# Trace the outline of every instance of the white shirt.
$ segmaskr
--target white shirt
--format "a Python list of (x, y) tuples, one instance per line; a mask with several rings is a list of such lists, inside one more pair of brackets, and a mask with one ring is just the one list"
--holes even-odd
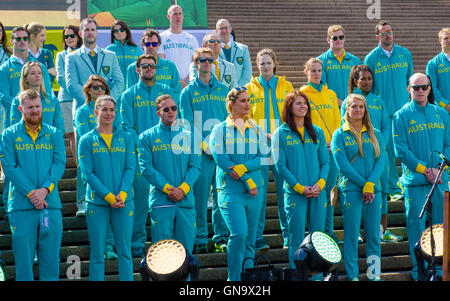
[(389, 51), (385, 50), (382, 46), (381, 48), (386, 55), (390, 58), (392, 54), (393, 50)]
[(180, 34), (174, 34), (169, 30), (165, 30), (161, 35), (161, 46), (158, 51), (158, 54), (164, 54), (165, 58), (173, 62), (176, 66), (181, 80), (188, 78), (189, 74), (189, 66), (192, 61), (192, 57), (195, 51), (199, 46), (197, 38), (185, 31)]
[(444, 54), (449, 62), (450, 62), (450, 55), (445, 53)]
[(96, 45), (94, 49), (91, 49), (88, 48), (83, 45), (80, 47), (81, 51), (83, 51), (85, 53), (89, 55), (90, 51), (93, 50), (96, 54), (98, 51), (98, 46)]

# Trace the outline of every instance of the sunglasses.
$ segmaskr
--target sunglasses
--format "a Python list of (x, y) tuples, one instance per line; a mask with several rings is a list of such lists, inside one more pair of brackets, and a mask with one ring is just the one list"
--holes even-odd
[(28, 42), (29, 41), (29, 37), (14, 37), (14, 39), (17, 43), (18, 42), (22, 41), (22, 38), (24, 42)]
[(219, 38), (218, 40), (214, 39), (210, 39), (209, 41), (208, 39), (208, 43), (212, 44), (215, 43), (220, 44), (221, 42), (221, 41)]
[(339, 38), (339, 40), (343, 40), (345, 36), (343, 35), (339, 35), (341, 36), (333, 36), (332, 39), (333, 41), (337, 41)]
[(92, 89), (96, 91), (99, 91), (97, 90), (102, 89), (104, 91), (106, 91), (106, 87), (103, 85), (92, 85)]
[(113, 29), (112, 31), (114, 34), (120, 32), (118, 31), (123, 32), (124, 32), (127, 30), (123, 27), (119, 28), (121, 29)]
[(247, 91), (247, 89), (244, 85), (243, 87), (236, 87), (234, 88), (238, 91)]
[(157, 67), (157, 65), (155, 64), (142, 64), (140, 67), (143, 69), (149, 69), (147, 68), (156, 69)]
[(72, 39), (76, 37), (76, 34), (67, 34), (69, 35), (64, 35), (64, 39), (72, 38)]
[(392, 35), (393, 33), (393, 31), (388, 31), (390, 32), (386, 32), (380, 33), (381, 36)]
[(160, 111), (162, 111), (166, 113), (168, 113), (171, 109), (171, 111), (176, 112), (178, 108), (175, 104), (174, 106), (165, 107), (160, 109)]
[(150, 45), (153, 47), (157, 47), (159, 43), (157, 42), (146, 42), (144, 43), (145, 47), (150, 47)]
[(214, 59), (212, 58), (198, 58), (198, 60), (197, 58), (198, 62), (203, 63), (207, 62), (212, 64), (214, 61)]
[(417, 92), (418, 91), (421, 89), (424, 91), (425, 91), (429, 88), (429, 84), (425, 84), (427, 85), (415, 85), (411, 86), (412, 89)]

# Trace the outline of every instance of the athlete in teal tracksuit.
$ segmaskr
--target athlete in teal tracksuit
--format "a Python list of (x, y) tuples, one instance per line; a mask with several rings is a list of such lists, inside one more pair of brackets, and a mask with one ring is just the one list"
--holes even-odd
[[(218, 204), (221, 213), (230, 232), (227, 248), (228, 274), (228, 281), (237, 281), (241, 280), (242, 265), (245, 258), (249, 257), (253, 259), (255, 254), (255, 245), (259, 216), (264, 196), (262, 192), (263, 180), (261, 169), (266, 151), (261, 152), (261, 147), (266, 147), (264, 131), (253, 121), (247, 119), (243, 132), (229, 116), (225, 121), (216, 125), (213, 129), (210, 140), (211, 152), (217, 167), (216, 182), (218, 193)], [(237, 181), (231, 177), (231, 171), (236, 171), (240, 177)], [(253, 267), (252, 260), (247, 260), (244, 268)], [(248, 193), (254, 188), (258, 189), (256, 197)], [(266, 159), (266, 165), (271, 161)]]
[[(55, 127), (63, 131), (65, 130), (63, 114), (58, 100), (56, 96), (52, 93), (46, 93), (45, 97), (42, 93), (40, 94), (43, 112), (42, 116), (43, 118), (42, 122)], [(22, 113), (18, 109), (20, 103), (18, 97), (15, 97), (12, 102), (11, 106), (10, 117), (10, 124), (12, 125), (20, 121), (22, 117)]]
[[(305, 228), (307, 215), (309, 232), (318, 230), (323, 231), (325, 226), (326, 210), (327, 198), (324, 189), (328, 175), (330, 158), (323, 131), (318, 127), (314, 125), (313, 126), (317, 139), (316, 143), (305, 129), (301, 139), (298, 131), (293, 132), (285, 122), (274, 132), (272, 139), (272, 155), (278, 171), (285, 181), (283, 185), (285, 208), (288, 224), (289, 260), (290, 268), (296, 268), (293, 258), (295, 252), (303, 241), (305, 234)], [(305, 186), (312, 186), (317, 183), (322, 190), (318, 198), (308, 198), (302, 194)]]
[(433, 88), (433, 92), (436, 103), (442, 107), (444, 107), (450, 103), (450, 64), (449, 55), (446, 55), (443, 51), (427, 63), (426, 70), (426, 74), (430, 77)]
[[(450, 120), (448, 112), (436, 105), (428, 103), (423, 107), (412, 100), (394, 115), (393, 124), (393, 134), (395, 153), (402, 164), (402, 175), (400, 180), (405, 189), (405, 204), (407, 228), (410, 256), (413, 264), (412, 275), (413, 279), (417, 279), (417, 265), (414, 253), (414, 247), (425, 229), (426, 213), (421, 220), (418, 217), (423, 207), (427, 195), (430, 191), (432, 183), (427, 180), (424, 174), (427, 168), (436, 168), (441, 161), (434, 151), (444, 154), (446, 158), (450, 158)], [(436, 186), (432, 199), (432, 223), (437, 224), (443, 222), (443, 194), (446, 189), (448, 181), (448, 173), (444, 172), (442, 176), (442, 183)]]
[[(151, 194), (149, 201), (151, 223), (151, 235), (153, 243), (165, 239), (175, 239), (181, 242), (188, 252), (192, 254), (196, 235), (195, 204), (194, 196), (191, 190), (200, 172), (201, 155), (192, 153), (192, 140), (191, 133), (185, 130), (179, 125), (167, 126), (162, 121), (155, 126), (141, 133), (139, 137), (139, 162), (142, 174), (151, 185)], [(179, 201), (171, 201), (169, 187), (178, 187), (184, 191), (184, 198)]]
[[(134, 212), (133, 191), (132, 187), (136, 166), (136, 149), (134, 137), (130, 134), (117, 127), (113, 127), (112, 137), (109, 145), (98, 129), (94, 129), (81, 137), (79, 144), (79, 162), (83, 177), (87, 183), (86, 200), (87, 204), (86, 217), (90, 246), (90, 261), (89, 272), (90, 280), (103, 282), (105, 270), (104, 259), (108, 229), (111, 224), (114, 235), (118, 258), (119, 274), (120, 280), (133, 281), (133, 262), (131, 254), (131, 242), (133, 226)], [(124, 204), (124, 208), (112, 208), (118, 195)]]
[[(5, 120), (3, 120), (3, 130), (10, 126), (10, 111), (12, 100), (20, 93), (20, 83), (21, 73), (24, 63), (30, 61), (36, 61), (30, 54), (23, 63), (17, 56), (12, 55), (11, 57), (0, 66), (0, 98), (5, 114)], [(42, 74), (44, 79), (45, 89), (47, 91), (52, 91), (52, 88), (50, 76), (46, 67), (41, 64)], [(3, 204), (7, 204), (8, 198), (9, 180), (5, 176), (3, 195), (2, 193)]]
[[(122, 120), (122, 126), (124, 130), (129, 132), (134, 136), (136, 144), (138, 143), (138, 136), (144, 131), (153, 127), (159, 123), (159, 119), (156, 113), (156, 106), (155, 101), (158, 96), (165, 94), (171, 94), (176, 103), (176, 94), (173, 89), (166, 85), (155, 81), (154, 86), (148, 86), (140, 79), (137, 83), (126, 90), (123, 94), (120, 101), (121, 105), (120, 113)], [(135, 193), (135, 214), (132, 244), (132, 248), (135, 255), (142, 254), (147, 240), (146, 221), (147, 222), (149, 206), (149, 197), (150, 187), (148, 182), (137, 167), (133, 186)]]
[[(412, 56), (409, 50), (399, 45), (393, 44), (392, 52), (390, 56), (386, 54), (384, 49), (380, 45), (371, 51), (364, 59), (364, 64), (369, 66), (372, 72), (374, 78), (373, 91), (381, 97), (385, 103), (388, 116), (391, 120), (394, 113), (400, 109), (407, 101), (409, 96), (407, 90), (408, 80), (413, 73), (413, 63)], [(398, 178), (398, 171), (396, 167), (395, 157), (392, 138), (392, 135), (387, 145), (386, 143), (386, 149), (388, 153), (389, 165), (389, 194), (392, 195), (399, 192), (399, 187), (397, 186)]]
[[(342, 176), (341, 180), (338, 185), (343, 199), (341, 203), (345, 209), (344, 222), (344, 260), (348, 279), (357, 279), (359, 273), (358, 264), (358, 237), (360, 233), (361, 220), (363, 220), (364, 230), (366, 238), (366, 255), (369, 260), (371, 256), (378, 256), (376, 262), (380, 262), (381, 256), (381, 249), (379, 233), (379, 227), (381, 219), (381, 187), (380, 178), (385, 168), (386, 155), (384, 151), (383, 137), (379, 131), (375, 129), (373, 130), (378, 141), (379, 149), (379, 154), (377, 158), (374, 146), (371, 141), (368, 130), (365, 124), (359, 134), (361, 138), (361, 148), (363, 155), (361, 155), (356, 139), (350, 128), (350, 122), (346, 121), (333, 135), (331, 146), (334, 159)], [(369, 193), (373, 194), (373, 198), (370, 202), (363, 198), (364, 193)], [(374, 276), (379, 277), (380, 270), (378, 267)]]
[[(9, 59), (0, 66), (0, 97), (2, 94), (1, 102), (3, 107), (5, 111), (6, 116), (10, 116), (10, 109), (12, 101), (18, 94), (20, 91), (20, 81), (22, 68), (24, 64), (15, 56), (13, 54)], [(52, 91), (51, 79), (46, 67), (41, 64), (43, 78), (46, 91)], [(10, 125), (10, 119), (11, 118), (7, 117), (4, 122), (4, 129)], [(37, 61), (30, 54), (27, 59), (24, 63), (31, 61)]]
[[(201, 172), (193, 188), (196, 205), (197, 235), (195, 245), (204, 246), (208, 241), (207, 204), (210, 192), (210, 188), (213, 183), (216, 167), (214, 160), (207, 152), (209, 152), (209, 136), (214, 125), (225, 120), (228, 115), (226, 109), (225, 102), (228, 91), (228, 87), (218, 81), (215, 77), (211, 76), (208, 85), (201, 81), (199, 77), (195, 78), (189, 85), (182, 90), (180, 97), (180, 115), (189, 125), (190, 129), (194, 134), (194, 144), (193, 151), (196, 153), (202, 153)], [(213, 222), (215, 229), (214, 233), (223, 237), (214, 237), (213, 239), (216, 243), (224, 239), (227, 231), (225, 223), (224, 225), (222, 220), (220, 224)], [(220, 215), (219, 209), (214, 207), (214, 215)], [(221, 220), (219, 216), (215, 220)]]
[(130, 45), (126, 42), (124, 46), (119, 40), (114, 40), (114, 43), (106, 47), (106, 49), (115, 53), (118, 60), (119, 66), (120, 69), (124, 78), (124, 82), (127, 83), (127, 69), (129, 65), (135, 62), (140, 55), (142, 55), (142, 51), (140, 47), (136, 45), (134, 46)]
[(348, 94), (348, 81), (351, 70), (353, 66), (361, 64), (361, 60), (354, 55), (344, 50), (345, 55), (341, 62), (333, 53), (331, 49), (328, 50), (316, 58), (322, 61), (322, 77), (321, 81), (323, 84), (327, 84), (328, 88), (334, 91), (340, 100), (344, 100)]
[[(173, 88), (178, 95), (181, 91), (181, 84), (179, 76), (178, 71), (174, 63), (166, 59), (160, 58), (158, 57), (156, 62), (157, 66), (155, 80), (159, 83), (165, 84)], [(128, 89), (139, 81), (139, 76), (136, 72), (136, 62), (133, 62), (127, 67), (126, 86)]]
[[(383, 144), (386, 145), (390, 139), (392, 132), (392, 125), (390, 120), (387, 115), (384, 101), (377, 95), (372, 92), (372, 91), (367, 94), (355, 87), (353, 93), (362, 95), (365, 97), (367, 104), (371, 121), (374, 128), (381, 132), (383, 139)], [(388, 160), (386, 160), (385, 169), (381, 178), (380, 178), (382, 189), (382, 215), (387, 214), (388, 212), (387, 196), (388, 194)], [(341, 109), (342, 122), (344, 122), (344, 116), (346, 111), (347, 97), (343, 102)]]
[[(39, 132), (34, 139), (30, 136), (22, 119), (18, 123), (5, 130), (1, 138), (0, 156), (5, 175), (10, 179), (9, 200), (7, 209), (12, 236), (12, 246), (15, 258), (16, 280), (29, 281), (34, 280), (33, 271), (34, 257), (37, 251), (39, 266), (39, 279), (44, 281), (59, 280), (59, 259), (62, 236), (62, 207), (58, 189), (58, 182), (61, 178), (65, 170), (66, 161), (65, 146), (62, 132), (52, 126), (41, 123)], [(47, 188), (49, 193), (45, 199), (48, 205), (42, 209), (35, 209), (29, 198), (30, 193), (39, 188)]]

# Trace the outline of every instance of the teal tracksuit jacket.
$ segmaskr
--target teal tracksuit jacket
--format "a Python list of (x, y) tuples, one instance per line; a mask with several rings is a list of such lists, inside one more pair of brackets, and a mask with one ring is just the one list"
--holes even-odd
[[(449, 114), (442, 108), (437, 105), (429, 104), (423, 107), (419, 106), (415, 101), (411, 101), (394, 115), (393, 122), (393, 137), (396, 157), (402, 162), (402, 175), (400, 180), (405, 188), (405, 207), (409, 248), (413, 266), (412, 273), (413, 280), (417, 278), (417, 266), (414, 249), (416, 243), (425, 229), (426, 213), (422, 219), (418, 218), (426, 199), (426, 195), (430, 192), (432, 184), (423, 175), (425, 168), (437, 168), (441, 160), (435, 152), (441, 152), (447, 159), (450, 155), (450, 121)], [(444, 172), (442, 176), (442, 184), (437, 184), (431, 200), (432, 206), (432, 224), (443, 223), (443, 192), (447, 190), (448, 172)]]
[(389, 118), (406, 103), (409, 98), (407, 87), (409, 83), (409, 79), (413, 74), (413, 61), (412, 56), (409, 50), (401, 46), (394, 44), (392, 54), (389, 58), (380, 46), (372, 50), (364, 59), (364, 64), (369, 66), (374, 76), (374, 82), (373, 89), (385, 102)]
[[(388, 145), (389, 142), (392, 141), (392, 124), (391, 119), (387, 116), (386, 106), (383, 100), (376, 94), (371, 91), (366, 96), (362, 91), (355, 87), (353, 94), (354, 93), (363, 95), (366, 99), (367, 104), (371, 121), (374, 128), (381, 132), (384, 145)], [(384, 173), (380, 180), (383, 190), (382, 200), (383, 202), (383, 214), (387, 214), (387, 193), (389, 193), (388, 185), (389, 181), (389, 175), (392, 174), (391, 182), (396, 182), (398, 179), (398, 174), (395, 159), (393, 160), (386, 160), (386, 165)], [(341, 109), (341, 114), (342, 120), (344, 123), (344, 116), (346, 112), (346, 108), (347, 98), (343, 102)]]
[[(368, 259), (371, 255), (381, 257), (381, 248), (379, 234), (379, 227), (381, 220), (382, 205), (381, 192), (381, 184), (380, 179), (385, 169), (386, 152), (384, 150), (383, 138), (381, 134), (378, 130), (374, 129), (379, 144), (380, 154), (376, 159), (373, 146), (364, 126), (360, 134), (362, 139), (362, 146), (364, 157), (360, 154), (355, 138), (349, 129), (349, 125), (345, 122), (333, 135), (331, 146), (334, 159), (342, 177), (338, 185), (342, 196), (341, 204), (345, 213), (344, 216), (344, 261), (347, 275), (349, 279), (357, 277), (359, 273), (358, 262), (358, 237), (360, 233), (361, 221), (363, 221), (364, 233), (366, 240), (366, 255)], [(370, 192), (375, 194), (375, 198), (369, 203), (365, 204), (361, 197), (362, 192)]]
[[(134, 208), (132, 184), (136, 170), (136, 148), (134, 139), (132, 135), (124, 131), (119, 127), (114, 127), (110, 148), (98, 131), (94, 129), (82, 136), (79, 142), (78, 159), (83, 179), (87, 181), (86, 194), (86, 200), (87, 204), (86, 215), (90, 245), (90, 261), (89, 274), (90, 280), (104, 280), (104, 254), (109, 234), (110, 224), (114, 235), (116, 248), (118, 256), (119, 276), (121, 280), (133, 280), (133, 263), (131, 253), (131, 237), (133, 229)], [(115, 197), (119, 193), (126, 206), (119, 209), (110, 207), (110, 204), (115, 203)]]
[[(12, 236), (12, 246), (15, 258), (16, 272), (16, 280), (34, 281), (33, 270), (33, 259), (37, 253), (39, 261), (39, 279), (44, 281), (59, 280), (59, 259), (62, 236), (62, 225), (61, 202), (58, 190), (58, 183), (65, 171), (66, 159), (65, 147), (62, 132), (54, 127), (41, 123), (41, 129), (34, 142), (27, 132), (23, 120), (5, 130), (1, 138), (0, 155), (5, 176), (10, 180), (9, 199), (7, 209)], [(43, 187), (48, 188), (50, 192), (46, 198), (48, 207), (41, 210), (36, 210), (27, 196), (34, 190)]]
[(445, 53), (441, 52), (427, 63), (426, 70), (426, 74), (430, 77), (433, 88), (434, 98), (436, 103), (443, 107), (450, 103), (450, 62), (448, 58)]
[[(145, 131), (139, 135), (139, 163), (141, 171), (143, 175), (151, 185), (151, 195), (149, 199), (149, 205), (151, 213), (152, 223), (152, 240), (155, 241), (163, 239), (178, 239), (191, 254), (193, 249), (196, 232), (195, 217), (194, 211), (195, 203), (194, 195), (192, 189), (200, 173), (201, 159), (201, 155), (192, 153), (192, 136), (190, 132), (177, 125), (173, 126), (167, 126), (160, 122), (159, 124)], [(184, 218), (179, 218), (185, 221), (181, 224), (172, 218), (172, 222), (164, 222), (164, 212), (158, 211), (158, 209), (169, 208), (177, 207), (177, 209)], [(169, 192), (168, 187), (179, 187), (184, 191), (185, 196), (180, 202), (174, 202), (168, 198)]]
[[(227, 246), (228, 258), (228, 281), (241, 281), (242, 266), (245, 258), (253, 258), (255, 253), (255, 246), (258, 223), (263, 197), (262, 188), (264, 184), (261, 168), (263, 164), (270, 164), (270, 160), (264, 155), (268, 153), (260, 149), (266, 147), (264, 131), (253, 121), (247, 120), (243, 131), (237, 127), (229, 116), (225, 121), (216, 125), (211, 134), (210, 142), (212, 155), (217, 165), (216, 182), (218, 193), (218, 205), (221, 214), (230, 233)], [(240, 175), (240, 180), (234, 180), (230, 175), (232, 165), (234, 170)], [(257, 188), (257, 195), (252, 197), (249, 193), (252, 188)], [(252, 267), (248, 261), (244, 267)]]
[[(298, 131), (293, 132), (285, 122), (274, 132), (272, 139), (272, 156), (277, 170), (284, 180), (283, 188), (284, 192), (284, 209), (286, 213), (288, 227), (289, 257), (290, 267), (295, 269), (295, 264), (293, 260), (294, 254), (304, 239), (305, 233), (305, 226), (307, 222), (307, 216), (310, 216), (308, 223), (309, 227), (309, 231), (324, 230), (327, 210), (327, 200), (326, 193), (324, 189), (328, 175), (330, 158), (323, 130), (313, 124), (317, 139), (316, 144), (305, 129), (303, 133), (303, 143), (300, 137)], [(304, 186), (313, 186), (317, 183), (321, 187), (322, 191), (317, 199), (309, 199), (303, 196)]]
[[(172, 62), (166, 59), (161, 58), (157, 58), (157, 67), (155, 77), (155, 81), (159, 83), (165, 84), (169, 86), (174, 89), (175, 93), (180, 94), (181, 92), (181, 84), (178, 72), (176, 65)], [(136, 62), (132, 62), (127, 68), (126, 85), (127, 89), (139, 82), (139, 76), (136, 72)]]
[[(55, 127), (63, 131), (65, 130), (64, 121), (64, 117), (58, 100), (55, 95), (51, 92), (46, 94), (45, 99), (42, 93), (40, 94), (42, 106), (42, 118), (43, 116), (42, 122)], [(22, 114), (19, 110), (20, 101), (19, 101), (18, 97), (15, 97), (12, 102), (10, 114), (10, 124), (12, 125), (18, 122), (22, 119)]]
[(127, 194), (126, 201), (133, 199), (132, 184), (136, 167), (136, 149), (133, 136), (115, 126), (110, 150), (96, 128), (81, 137), (79, 144), (79, 153), (78, 155), (83, 177), (87, 182), (87, 186), (86, 201), (99, 205), (106, 206), (110, 206), (104, 198), (109, 194), (117, 195), (121, 190)]
[[(158, 96), (165, 94), (171, 95), (175, 102), (178, 103), (177, 95), (172, 88), (164, 84), (157, 82), (152, 86), (147, 86), (140, 80), (124, 92), (120, 100), (121, 106), (120, 110), (121, 114), (123, 128), (134, 136), (136, 144), (138, 144), (138, 138), (141, 133), (153, 127), (159, 123), (159, 119), (156, 113), (156, 106), (155, 101)], [(150, 185), (140, 171), (137, 160), (137, 171), (133, 185), (135, 193), (135, 215), (132, 248), (144, 248), (147, 240), (147, 234), (146, 225), (148, 217)]]
[(361, 60), (357, 57), (349, 52), (345, 52), (345, 56), (341, 62), (336, 58), (331, 49), (328, 50), (316, 58), (322, 61), (322, 78), (321, 80), (323, 84), (327, 84), (328, 88), (334, 91), (339, 99), (344, 100), (348, 94), (348, 82), (350, 74), (352, 67), (361, 64)]
[[(21, 73), (23, 65), (16, 56), (12, 56), (0, 66), (0, 91), (1, 103), (5, 111), (6, 116), (10, 116), (10, 109), (13, 99), (19, 94), (20, 90), (20, 83)], [(52, 86), (50, 76), (45, 66), (41, 64), (42, 69), (43, 73), (44, 82), (46, 91), (51, 92), (52, 90)], [(10, 119), (11, 118), (7, 117), (4, 122), (4, 128), (8, 127), (10, 123)], [(36, 61), (36, 59), (30, 55), (29, 55), (26, 62), (31, 61)]]
[(111, 51), (115, 53), (118, 60), (120, 69), (124, 78), (124, 82), (127, 83), (127, 69), (129, 65), (136, 61), (139, 56), (143, 53), (141, 48), (138, 46), (132, 46), (125, 43), (125, 45), (121, 45), (123, 44), (115, 39), (114, 43), (106, 47), (105, 49)]
[[(193, 152), (197, 154), (201, 154), (203, 149), (207, 149), (209, 142), (209, 136), (214, 126), (219, 123), (225, 120), (228, 115), (226, 108), (226, 97), (229, 91), (228, 87), (219, 82), (213, 75), (208, 86), (200, 81), (198, 77), (193, 80), (189, 85), (182, 90), (180, 97), (179, 114), (185, 124), (186, 129), (190, 130), (194, 136)], [(204, 153), (202, 157), (201, 173), (193, 189), (196, 204), (197, 234), (196, 245), (207, 243), (208, 236), (207, 219), (207, 203), (209, 198), (210, 188), (214, 181), (216, 165), (212, 157)], [(227, 239), (227, 228), (217, 206), (217, 199), (216, 194), (213, 190), (213, 226), (215, 235), (212, 239), (216, 242)]]
[(123, 128), (133, 134), (137, 141), (140, 134), (146, 130), (153, 127), (159, 123), (159, 118), (156, 113), (156, 106), (155, 101), (158, 96), (166, 94), (171, 95), (175, 102), (178, 103), (175, 91), (170, 87), (164, 84), (157, 82), (152, 86), (146, 86), (140, 79), (136, 84), (127, 89), (122, 95), (120, 101), (121, 105), (120, 112)]
[(44, 187), (48, 188), (53, 191), (48, 195), (46, 199), (49, 209), (62, 209), (57, 187), (58, 182), (61, 178), (65, 170), (66, 158), (65, 147), (62, 133), (57, 129), (49, 125), (41, 124), (41, 129), (35, 143), (27, 132), (22, 119), (18, 123), (5, 130), (2, 136), (1, 153), (2, 165), (6, 176), (11, 180), (10, 193), (10, 201), (8, 204), (8, 212), (20, 210), (29, 210), (34, 208), (27, 196), (33, 189)]

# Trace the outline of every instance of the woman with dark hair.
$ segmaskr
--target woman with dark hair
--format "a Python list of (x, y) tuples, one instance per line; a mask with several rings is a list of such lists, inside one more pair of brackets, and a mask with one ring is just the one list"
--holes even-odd
[[(372, 91), (373, 83), (373, 73), (367, 65), (357, 65), (352, 68), (349, 77), (349, 94), (353, 93), (362, 95), (365, 97), (372, 124), (374, 128), (381, 132), (383, 139), (383, 144), (385, 145), (389, 142), (389, 138), (392, 134), (392, 128), (390, 120), (388, 117), (386, 108), (383, 99)], [(381, 178), (382, 194), (382, 214), (380, 232), (381, 230), (380, 236), (383, 241), (390, 242), (399, 241), (403, 239), (401, 236), (397, 236), (393, 234), (387, 229), (388, 199), (387, 195), (389, 194), (388, 187), (388, 161), (387, 159), (385, 170)], [(347, 100), (344, 100), (341, 109), (341, 116), (344, 117), (346, 110), (346, 104)], [(396, 165), (389, 167), (397, 169)]]
[(67, 89), (65, 78), (65, 58), (67, 54), (79, 48), (82, 44), (82, 40), (79, 34), (79, 27), (74, 25), (67, 25), (62, 29), (63, 41), (63, 51), (57, 53), (56, 60), (56, 78), (60, 88), (58, 92), (58, 98), (63, 113), (65, 124), (65, 133), (69, 135), (70, 147), (76, 161), (76, 145), (73, 122), (75, 112), (73, 110), (73, 99)]
[(272, 156), (279, 174), (283, 177), (284, 205), (288, 224), (289, 260), (290, 268), (295, 269), (294, 254), (304, 239), (306, 223), (308, 224), (309, 232), (316, 231), (323, 231), (325, 226), (327, 196), (324, 189), (328, 175), (330, 158), (323, 130), (317, 126), (312, 124), (310, 107), (308, 97), (302, 92), (295, 90), (287, 95), (284, 106), (283, 115), (284, 122), (274, 133), (272, 139)]
[(366, 101), (364, 96), (359, 94), (351, 94), (347, 98), (343, 125), (335, 131), (332, 138), (331, 147), (336, 164), (341, 175), (338, 185), (342, 198), (341, 203), (345, 209), (344, 220), (344, 261), (348, 279), (354, 281), (358, 281), (359, 270), (358, 265), (358, 240), (362, 220), (366, 243), (366, 258), (377, 258), (367, 262), (374, 262), (367, 267), (376, 273), (371, 275), (370, 280), (380, 280), (380, 269), (381, 247), (379, 233), (381, 217), (381, 186), (380, 179), (385, 169), (386, 152), (384, 150), (383, 138), (380, 132), (373, 127)]
[[(336, 93), (328, 88), (327, 84), (322, 82), (322, 68), (323, 64), (321, 60), (315, 58), (311, 58), (306, 61), (304, 72), (308, 80), (307, 84), (301, 87), (300, 90), (307, 95), (311, 106), (311, 117), (313, 124), (319, 126), (324, 132), (327, 144), (329, 146), (334, 132), (341, 124), (341, 119), (339, 110), (338, 99)], [(330, 167), (328, 175), (326, 187), (325, 188), (328, 201), (327, 206), (327, 214), (324, 231), (331, 236), (337, 241), (339, 241), (334, 232), (334, 207), (331, 203), (330, 192), (335, 185), (338, 177), (336, 165), (334, 160), (330, 160)]]
[(7, 46), (7, 36), (6, 31), (3, 24), (0, 21), (0, 65), (8, 59), (12, 54), (12, 50), (8, 47)]
[[(269, 163), (268, 157), (263, 155), (268, 153), (261, 148), (266, 148), (265, 135), (261, 128), (253, 120), (248, 117), (250, 107), (249, 98), (245, 87), (238, 87), (232, 89), (227, 96), (226, 105), (229, 115), (226, 120), (216, 125), (212, 130), (210, 142), (212, 155), (217, 165), (216, 181), (218, 194), (218, 206), (230, 233), (227, 246), (228, 276), (229, 281), (241, 281), (241, 274), (244, 261), (247, 257), (254, 258), (256, 237), (263, 196), (261, 189), (264, 184), (261, 171), (262, 165)], [(245, 267), (253, 267), (252, 260), (246, 260)]]
[[(4, 27), (2, 23), (0, 21), (0, 65), (2, 65), (5, 61), (9, 59), (9, 58), (12, 54), (12, 50), (8, 47), (7, 46), (7, 35)], [(1, 120), (5, 120), (5, 118), (9, 118), (9, 116), (6, 116), (5, 110), (4, 110), (3, 106), (0, 106), (0, 111), (1, 109), (0, 116)], [(2, 131), (4, 122), (0, 122), (0, 134)]]
[(127, 81), (127, 69), (130, 64), (136, 61), (138, 57), (142, 54), (141, 48), (134, 43), (132, 37), (131, 31), (125, 22), (121, 20), (116, 20), (111, 27), (111, 44), (105, 49), (111, 51), (115, 53), (118, 60), (121, 71), (124, 78), (125, 84)]

